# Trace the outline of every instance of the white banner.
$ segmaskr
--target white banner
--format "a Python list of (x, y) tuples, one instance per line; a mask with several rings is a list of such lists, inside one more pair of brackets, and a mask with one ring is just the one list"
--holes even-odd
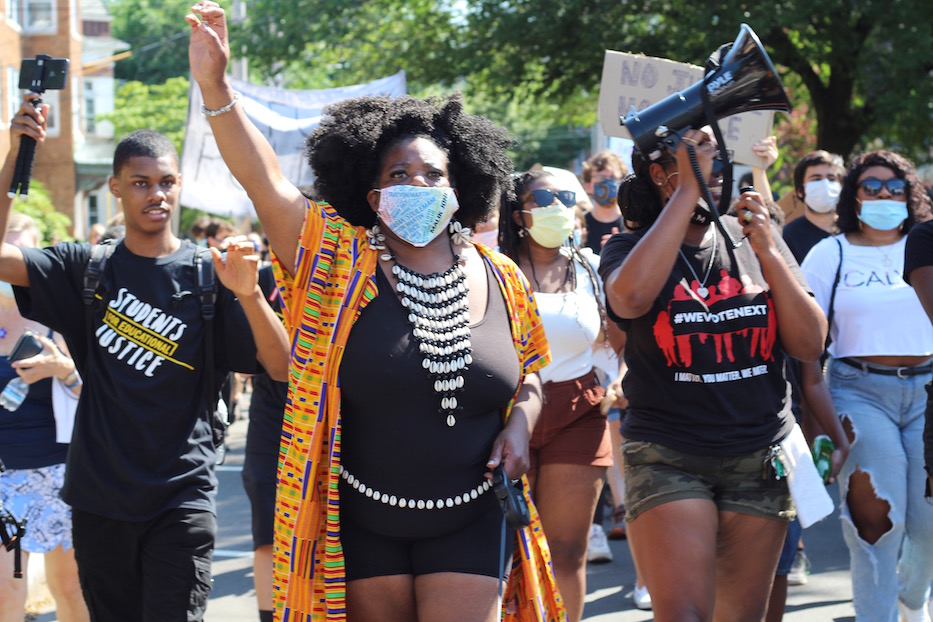
[[(230, 78), (234, 90), (240, 93), (239, 105), (273, 147), (286, 177), (296, 185), (311, 185), (313, 176), (305, 157), (304, 148), (306, 136), (318, 125), (325, 106), (347, 98), (375, 95), (402, 96), (407, 90), (405, 72), (401, 71), (395, 75), (363, 84), (330, 89), (301, 91), (265, 87)], [(182, 187), (180, 201), (183, 206), (229, 217), (254, 217), (254, 208), (246, 193), (229, 171), (220, 154), (207, 119), (201, 112), (202, 102), (200, 90), (193, 79), (190, 87), (186, 135), (181, 157)]]

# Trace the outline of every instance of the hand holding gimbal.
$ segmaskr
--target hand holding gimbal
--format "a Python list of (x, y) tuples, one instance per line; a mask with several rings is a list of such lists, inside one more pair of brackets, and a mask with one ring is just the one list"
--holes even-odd
[[(65, 59), (56, 59), (44, 54), (38, 54), (35, 59), (24, 59), (21, 66), (19, 88), (31, 91), (36, 95), (32, 102), (34, 106), (38, 107), (42, 105), (41, 95), (47, 89), (58, 90), (63, 89), (65, 85), (69, 61)], [(18, 196), (25, 198), (28, 193), (29, 184), (32, 174), (36, 145), (36, 141), (31, 136), (22, 135), (12, 182), (8, 195), (11, 198)]]

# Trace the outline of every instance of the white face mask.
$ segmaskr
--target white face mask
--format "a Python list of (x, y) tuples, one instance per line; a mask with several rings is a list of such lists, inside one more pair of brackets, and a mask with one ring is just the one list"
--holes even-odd
[(815, 212), (820, 213), (827, 213), (835, 209), (841, 190), (841, 183), (827, 179), (808, 181), (804, 186), (805, 202), (808, 207)]
[(397, 236), (413, 246), (422, 247), (428, 244), (444, 230), (459, 207), (453, 188), (447, 187), (431, 187), (407, 185), (396, 185), (380, 189), (380, 198), (377, 214), (384, 224)]

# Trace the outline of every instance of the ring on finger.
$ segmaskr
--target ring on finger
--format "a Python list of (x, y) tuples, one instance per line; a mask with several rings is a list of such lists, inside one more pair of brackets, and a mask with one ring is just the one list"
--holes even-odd
[(746, 211), (744, 215), (744, 220), (746, 223), (750, 223), (752, 221), (753, 217), (753, 213), (750, 211)]

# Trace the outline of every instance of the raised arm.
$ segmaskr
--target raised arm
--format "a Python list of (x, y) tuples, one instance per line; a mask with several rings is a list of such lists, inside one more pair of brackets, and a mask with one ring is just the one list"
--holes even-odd
[(614, 312), (621, 317), (634, 318), (646, 314), (669, 277), (688, 229), (690, 218), (700, 197), (700, 187), (692, 172), (685, 142), (691, 142), (696, 145), (696, 153), (703, 175), (708, 177), (712, 167), (713, 148), (704, 132), (692, 130), (686, 132), (676, 152), (680, 183), (655, 222), (631, 251), (620, 266), (609, 275), (605, 282), (607, 300)]
[(258, 283), (258, 274), (260, 257), (252, 243), (244, 236), (229, 239), (226, 248), (226, 259), (222, 259), (220, 251), (215, 248), (211, 248), (215, 270), (220, 281), (237, 296), (249, 323), (257, 349), (257, 359), (272, 379), (286, 382), (289, 363), (289, 341), (284, 327), (264, 298)]
[(189, 47), (189, 61), (193, 77), (198, 83), (206, 109), (216, 113), (208, 117), (220, 153), (231, 172), (244, 188), (252, 201), (273, 250), (285, 269), (290, 273), (294, 272), (297, 246), (306, 208), (306, 201), (297, 188), (284, 177), (274, 152), (268, 142), (249, 120), (240, 104), (234, 103), (235, 93), (226, 76), (226, 70), (229, 59), (228, 34), (224, 10), (215, 2), (207, 1), (193, 6), (186, 18), (191, 27), (191, 37)]
[[(755, 192), (745, 192), (740, 196), (736, 206), (737, 213), (743, 225), (743, 233), (757, 256), (764, 276), (771, 289), (780, 337), (786, 353), (803, 362), (816, 361), (823, 353), (827, 329), (826, 317), (816, 300), (806, 292), (795, 277), (781, 248), (785, 244), (771, 224), (770, 215), (761, 196)], [(794, 261), (789, 251), (785, 248), (786, 255)]]
[[(29, 93), (25, 95), (18, 111), (10, 123), (11, 145), (0, 171), (0, 227), (0, 241), (5, 238), (13, 202), (7, 193), (13, 181), (15, 166), (22, 136), (27, 135), (36, 140), (38, 146), (44, 141), (46, 133), (46, 119), (49, 108), (45, 103), (39, 109), (31, 102), (37, 95)], [(29, 280), (22, 252), (18, 247), (4, 243), (0, 247), (0, 280), (16, 285), (29, 286)]]

